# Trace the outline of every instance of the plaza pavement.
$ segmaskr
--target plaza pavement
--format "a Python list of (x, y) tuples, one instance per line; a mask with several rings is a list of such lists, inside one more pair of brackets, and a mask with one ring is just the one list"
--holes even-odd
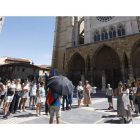
[[(116, 103), (117, 99), (115, 98), (113, 98), (114, 109), (116, 109), (113, 111), (107, 110), (108, 106), (107, 98), (105, 94), (105, 92), (97, 91), (97, 93), (95, 94), (91, 94), (91, 98), (92, 104), (88, 107), (77, 108), (77, 99), (74, 94), (73, 105), (73, 106), (72, 110), (68, 111), (62, 111), (61, 114), (61, 124), (118, 124), (119, 122), (119, 118), (115, 115), (117, 115), (116, 108)], [(28, 107), (28, 101), (26, 105), (27, 106), (26, 111), (27, 112), (19, 113), (19, 109), (18, 112), (18, 114), (14, 114), (11, 116), (9, 116), (7, 120), (5, 120), (1, 117), (3, 117), (3, 111), (1, 107), (0, 109), (0, 124), (48, 124), (49, 122), (49, 116), (45, 115), (44, 109), (45, 109), (43, 104), (42, 111), (42, 113), (43, 115), (39, 117), (36, 117), (36, 111), (34, 110), (29, 110)], [(140, 116), (137, 117), (132, 111), (133, 120), (133, 124), (140, 124)], [(55, 125), (56, 121), (54, 118), (54, 123)]]

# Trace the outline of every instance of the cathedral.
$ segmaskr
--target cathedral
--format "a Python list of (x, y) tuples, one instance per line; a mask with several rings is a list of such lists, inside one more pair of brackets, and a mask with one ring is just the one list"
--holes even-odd
[(105, 74), (106, 79), (106, 83), (110, 83), (113, 88), (117, 87), (118, 82), (121, 81), (126, 82), (127, 79), (129, 79), (130, 74), (135, 78), (140, 77), (140, 17), (132, 16), (82, 16), (64, 16), (66, 17), (59, 16), (61, 17), (56, 17), (55, 30), (53, 49), (52, 68), (56, 69), (59, 75), (64, 75), (68, 77), (72, 81), (75, 86), (77, 85), (79, 80), (81, 80), (81, 76), (83, 76), (85, 80), (89, 81), (91, 85), (96, 86), (100, 89), (102, 86), (102, 75)]

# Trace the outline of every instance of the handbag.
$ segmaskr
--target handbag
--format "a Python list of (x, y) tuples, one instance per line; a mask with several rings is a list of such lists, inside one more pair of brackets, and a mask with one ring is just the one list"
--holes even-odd
[(84, 98), (83, 97), (83, 91), (78, 91), (79, 100), (80, 99)]

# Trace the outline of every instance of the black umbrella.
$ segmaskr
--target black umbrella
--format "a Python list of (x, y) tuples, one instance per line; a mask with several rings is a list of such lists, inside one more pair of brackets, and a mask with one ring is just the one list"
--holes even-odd
[(54, 93), (58, 94), (62, 96), (64, 95), (68, 95), (72, 93), (74, 88), (73, 84), (72, 83), (67, 77), (61, 76), (54, 76), (50, 78), (47, 83), (47, 87), (51, 89), (50, 90)]

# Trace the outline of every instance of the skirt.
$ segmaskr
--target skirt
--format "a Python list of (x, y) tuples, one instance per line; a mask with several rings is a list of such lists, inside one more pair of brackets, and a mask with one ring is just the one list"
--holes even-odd
[(45, 98), (41, 98), (37, 97), (37, 104), (40, 103), (41, 103), (45, 102)]
[(14, 95), (10, 96), (6, 96), (5, 98), (5, 102), (7, 102), (5, 103), (12, 102)]
[(87, 105), (90, 104), (91, 104), (90, 96), (89, 98), (88, 96), (85, 92), (84, 97), (83, 104)]
[(27, 91), (23, 91), (21, 94), (21, 98), (28, 98), (29, 94), (28, 96), (29, 92)]
[(124, 117), (127, 117), (128, 114), (128, 117), (132, 118), (130, 117), (132, 117), (130, 107), (130, 105), (128, 105), (128, 110), (126, 110), (124, 109), (124, 105), (123, 100), (120, 104), (120, 109), (118, 113), (120, 115)]

